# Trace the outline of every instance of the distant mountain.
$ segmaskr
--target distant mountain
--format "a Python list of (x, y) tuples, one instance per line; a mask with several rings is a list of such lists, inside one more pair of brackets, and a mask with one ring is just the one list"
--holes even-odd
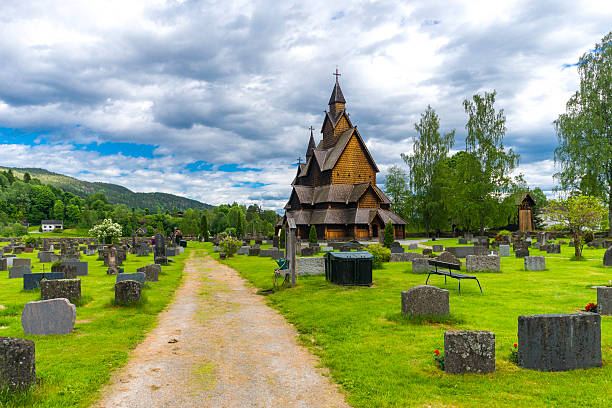
[(151, 193), (144, 193), (134, 192), (122, 186), (108, 183), (82, 181), (71, 177), (38, 168), (12, 168), (0, 167), (0, 170), (6, 170), (11, 169), (18, 178), (22, 179), (25, 172), (28, 172), (32, 178), (36, 178), (45, 184), (50, 184), (72, 193), (81, 197), (85, 197), (97, 192), (103, 192), (111, 204), (124, 204), (131, 208), (149, 209), (154, 213), (158, 207), (163, 211), (172, 210), (174, 206), (179, 210), (184, 210), (189, 208), (208, 209), (213, 206), (199, 201), (166, 193), (157, 192)]

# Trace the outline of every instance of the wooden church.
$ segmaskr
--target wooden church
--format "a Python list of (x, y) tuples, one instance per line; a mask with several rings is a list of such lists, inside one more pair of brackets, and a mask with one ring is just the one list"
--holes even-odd
[(375, 238), (382, 234), (386, 223), (390, 221), (394, 225), (395, 238), (404, 238), (406, 222), (390, 210), (391, 201), (377, 185), (376, 175), (379, 171), (361, 136), (346, 112), (346, 102), (338, 81), (339, 72), (335, 71), (336, 81), (329, 102), (329, 110), (325, 112), (321, 129), (322, 139), (316, 143), (311, 126), (310, 138), (306, 153), (306, 163), (299, 163), (296, 176), (292, 183), (293, 188), (288, 202), (285, 207), (285, 215), (280, 225), (289, 218), (295, 221), (298, 236), (303, 239), (307, 239), (312, 224), (316, 227), (318, 238), (327, 240), (352, 238), (359, 239)]

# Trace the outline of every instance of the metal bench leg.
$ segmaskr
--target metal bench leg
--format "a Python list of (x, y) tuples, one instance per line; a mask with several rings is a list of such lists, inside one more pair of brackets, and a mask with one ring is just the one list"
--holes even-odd
[(461, 279), (458, 279), (459, 283), (459, 293), (460, 295), (460, 291)]
[(476, 280), (478, 284), (481, 291), (481, 294), (483, 294), (483, 292), (480, 284), (477, 278), (474, 280)]
[(445, 286), (447, 283), (447, 277), (445, 274)]
[(426, 286), (428, 284), (428, 280), (431, 274), (428, 274), (428, 276), (426, 280)]

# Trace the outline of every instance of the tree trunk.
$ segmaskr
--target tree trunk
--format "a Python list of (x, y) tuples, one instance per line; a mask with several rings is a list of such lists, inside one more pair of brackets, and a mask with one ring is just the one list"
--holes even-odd
[(608, 216), (609, 226), (608, 233), (608, 237), (612, 237), (612, 186), (611, 189), (608, 199), (609, 201), (609, 212)]
[(480, 219), (480, 235), (484, 235), (484, 215), (481, 214)]
[(426, 236), (428, 239), (430, 235), (429, 232), (429, 225), (430, 223), (428, 218), (425, 218), (425, 230)]
[(574, 232), (573, 235), (574, 240), (575, 256), (578, 260), (581, 257), (580, 240), (581, 239), (577, 232)]

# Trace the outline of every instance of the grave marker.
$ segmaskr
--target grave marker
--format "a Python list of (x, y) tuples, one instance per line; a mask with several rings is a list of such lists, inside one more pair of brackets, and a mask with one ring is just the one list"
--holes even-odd
[(23, 329), (26, 334), (40, 335), (61, 334), (67, 334), (72, 333), (76, 318), (76, 307), (63, 297), (62, 299), (54, 299), (31, 302), (27, 303), (22, 312), (21, 321)]

